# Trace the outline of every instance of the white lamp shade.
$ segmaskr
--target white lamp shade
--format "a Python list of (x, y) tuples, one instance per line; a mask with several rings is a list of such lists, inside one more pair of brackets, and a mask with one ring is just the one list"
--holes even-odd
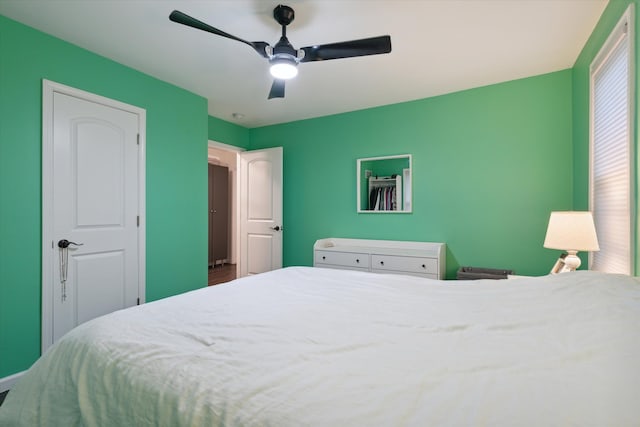
[(543, 246), (547, 248), (564, 250), (583, 251), (595, 251), (599, 250), (595, 227), (591, 212), (585, 211), (565, 211), (561, 212), (551, 212), (545, 240)]

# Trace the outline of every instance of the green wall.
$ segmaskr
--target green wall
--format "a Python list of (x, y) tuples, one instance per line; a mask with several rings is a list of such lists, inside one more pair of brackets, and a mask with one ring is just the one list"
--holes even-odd
[[(637, 154), (639, 150), (637, 132), (639, 110), (638, 105), (638, 74), (640, 70), (640, 31), (638, 15), (638, 9), (640, 9), (640, 0), (611, 0), (572, 69), (573, 85), (573, 142), (574, 164), (574, 209), (585, 210), (589, 207), (589, 128), (589, 105), (590, 65), (611, 32), (629, 5), (634, 3), (635, 13), (635, 103), (636, 109), (634, 147)], [(636, 235), (634, 244), (636, 256), (636, 273), (640, 265), (640, 253), (638, 246), (639, 237)], [(638, 163), (636, 159), (636, 174), (634, 178), (638, 189)], [(637, 225), (637, 206), (634, 221)], [(636, 231), (640, 231), (638, 226)]]
[[(512, 269), (521, 274), (547, 274), (559, 253), (542, 247), (550, 210), (567, 210), (572, 208), (572, 71), (564, 71), (411, 102), (319, 118), (251, 129), (251, 149), (284, 146), (284, 265), (311, 265), (313, 241), (325, 237), (342, 237), (446, 242), (447, 246), (447, 276), (452, 279), (460, 265)], [(409, 153), (413, 155), (413, 214), (356, 214), (356, 158)]]
[(246, 149), (250, 147), (250, 130), (244, 127), (210, 116), (208, 116), (208, 138), (213, 141), (232, 145)]
[(41, 286), (41, 98), (42, 79), (48, 79), (147, 109), (146, 177), (146, 216), (147, 226), (146, 293), (148, 301), (204, 286), (207, 282), (207, 162), (207, 101), (203, 98), (0, 16), (0, 378), (27, 369), (40, 354)]

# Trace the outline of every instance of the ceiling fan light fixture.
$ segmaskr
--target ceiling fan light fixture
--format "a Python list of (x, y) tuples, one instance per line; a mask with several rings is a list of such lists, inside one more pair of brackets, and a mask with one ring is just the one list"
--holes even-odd
[(277, 79), (286, 80), (296, 77), (298, 73), (297, 64), (296, 59), (288, 58), (276, 58), (271, 61), (270, 73), (273, 77)]
[(389, 35), (326, 44), (316, 45), (295, 49), (287, 38), (286, 33), (287, 26), (294, 20), (295, 13), (291, 7), (284, 5), (279, 5), (274, 8), (273, 17), (281, 26), (281, 36), (278, 42), (273, 46), (263, 41), (247, 41), (209, 25), (180, 11), (175, 10), (169, 15), (169, 19), (174, 22), (248, 45), (262, 57), (268, 59), (270, 64), (270, 72), (274, 79), (268, 98), (284, 98), (285, 81), (296, 77), (298, 73), (297, 67), (299, 63), (321, 61), (391, 53), (391, 39)]

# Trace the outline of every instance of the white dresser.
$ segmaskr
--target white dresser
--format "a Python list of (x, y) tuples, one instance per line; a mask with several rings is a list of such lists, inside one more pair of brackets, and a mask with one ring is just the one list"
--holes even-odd
[(336, 238), (324, 238), (316, 241), (314, 245), (314, 267), (357, 270), (384, 273), (406, 274), (435, 279), (445, 279), (446, 245), (441, 243), (356, 239)]

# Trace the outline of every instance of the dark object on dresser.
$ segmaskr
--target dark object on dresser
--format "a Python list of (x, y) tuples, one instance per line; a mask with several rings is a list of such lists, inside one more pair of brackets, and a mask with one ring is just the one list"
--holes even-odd
[(498, 269), (483, 268), (473, 267), (460, 267), (457, 273), (457, 280), (467, 280), (490, 279), (507, 279), (508, 275), (514, 274), (514, 270)]

